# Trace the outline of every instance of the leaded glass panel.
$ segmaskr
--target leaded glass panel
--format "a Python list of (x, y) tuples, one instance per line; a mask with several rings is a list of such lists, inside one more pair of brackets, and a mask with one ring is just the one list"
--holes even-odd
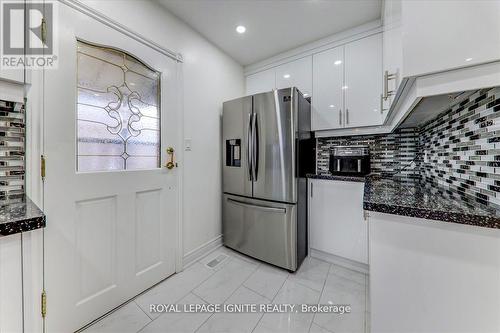
[(82, 172), (145, 169), (151, 169), (160, 167), (160, 73), (150, 68), (135, 58), (121, 51), (78, 41), (77, 62), (77, 170)]

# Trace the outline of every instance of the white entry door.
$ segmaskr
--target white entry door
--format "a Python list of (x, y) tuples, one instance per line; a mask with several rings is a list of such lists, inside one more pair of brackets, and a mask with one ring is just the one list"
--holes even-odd
[(81, 327), (163, 279), (174, 273), (178, 244), (178, 170), (163, 167), (169, 159), (166, 152), (167, 147), (177, 148), (179, 128), (177, 74), (179, 65), (176, 61), (148, 46), (68, 6), (60, 4), (58, 17), (59, 69), (45, 71), (44, 86), (44, 154), (46, 158), (46, 177), (44, 183), (44, 208), (47, 215), (47, 226), (45, 234), (45, 276), (48, 305), (45, 332), (71, 332)]

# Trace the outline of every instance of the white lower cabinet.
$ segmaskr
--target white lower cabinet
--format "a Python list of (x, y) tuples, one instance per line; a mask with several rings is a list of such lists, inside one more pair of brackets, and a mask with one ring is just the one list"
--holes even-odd
[(43, 287), (43, 252), (42, 229), (32, 231), (23, 233), (0, 237), (0, 333), (27, 332), (43, 332), (43, 325), (41, 313), (41, 294)]
[(370, 272), (369, 276), (371, 308), (371, 333), (402, 333), (406, 332), (419, 333), (456, 332), (500, 332), (500, 229), (494, 229), (394, 215), (370, 212), (368, 217), (370, 246)]
[(0, 333), (23, 332), (22, 291), (22, 265), (21, 234), (6, 236), (0, 238)]
[(358, 263), (368, 264), (367, 241), (368, 227), (363, 215), (363, 196), (364, 182), (336, 181), (330, 180), (310, 179), (309, 184), (309, 229), (310, 235), (309, 240), (311, 250), (316, 250), (328, 255), (332, 255)]

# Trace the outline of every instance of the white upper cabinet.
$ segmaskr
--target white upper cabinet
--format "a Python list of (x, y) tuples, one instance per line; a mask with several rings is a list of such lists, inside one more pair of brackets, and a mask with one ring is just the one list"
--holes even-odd
[(312, 95), (312, 56), (308, 56), (291, 62), (286, 63), (282, 65), (250, 75), (246, 76), (246, 91), (247, 95), (251, 95), (257, 93), (267, 92), (273, 89), (278, 89), (291, 87), (295, 86), (307, 97)]
[(418, 76), (488, 62), (500, 60), (500, 1), (482, 0), (469, 1), (457, 0), (431, 0), (409, 1), (402, 1), (402, 24), (404, 72), (405, 76)]
[(382, 36), (380, 33), (353, 42), (345, 45), (315, 54), (313, 60), (313, 81), (312, 114), (312, 130), (325, 130), (371, 126), (376, 126), (382, 124), (385, 115), (381, 109), (382, 79)]
[(384, 108), (389, 109), (394, 101), (402, 82), (409, 78), (422, 76), (494, 61), (500, 60), (500, 1), (423, 0), (419, 1), (397, 0), (386, 0), (384, 4), (383, 19), (383, 71), (388, 74), (384, 78)]
[(401, 0), (387, 0), (384, 5), (383, 18), (384, 29), (383, 34), (383, 89), (383, 108), (389, 110), (392, 104), (395, 99), (395, 95), (401, 84), (404, 75), (403, 70), (403, 58), (402, 41)]
[(344, 101), (343, 96), (344, 68), (344, 47), (340, 46), (335, 48), (318, 53), (313, 56), (313, 83), (314, 95), (312, 99), (311, 125), (313, 130), (321, 130), (343, 128), (343, 119)]
[[(3, 13), (4, 16), (10, 15), (11, 25), (9, 33), (10, 37), (9, 41), (2, 41), (2, 43), (6, 42), (10, 42), (10, 47), (16, 50), (16, 54), (3, 54), (2, 63), (11, 58), (12, 64), (16, 64), (18, 61), (23, 60), (24, 46), (24, 39), (25, 27), (23, 30), (23, 12), (20, 10), (13, 10), (9, 13)], [(3, 80), (19, 84), (24, 84), (24, 66), (12, 67), (0, 66), (0, 80)], [(6, 44), (1, 47), (5, 48)], [(7, 27), (3, 28), (7, 30)], [(5, 53), (5, 49), (2, 51)]]
[(312, 92), (312, 56), (309, 56), (281, 65), (275, 68), (276, 82), (276, 89), (286, 88), (294, 86), (298, 88), (306, 97), (311, 96)]
[(343, 88), (345, 96), (345, 116), (344, 127), (361, 127), (365, 126), (382, 125), (384, 112), (381, 108), (382, 76), (382, 34), (377, 34), (345, 45), (345, 82)]
[(10, 82), (20, 83), (24, 83), (24, 69), (8, 69), (0, 68), (0, 80), (6, 80)]
[(246, 77), (246, 94), (249, 95), (270, 91), (274, 89), (276, 85), (275, 78), (275, 72), (274, 68), (270, 69), (253, 74)]

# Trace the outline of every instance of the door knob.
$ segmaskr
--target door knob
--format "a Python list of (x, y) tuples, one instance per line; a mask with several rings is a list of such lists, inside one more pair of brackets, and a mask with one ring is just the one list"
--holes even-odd
[(175, 151), (173, 147), (168, 147), (166, 151), (169, 156), (169, 159), (165, 165), (166, 168), (168, 169), (172, 169), (177, 166), (177, 163), (174, 162), (174, 153)]

